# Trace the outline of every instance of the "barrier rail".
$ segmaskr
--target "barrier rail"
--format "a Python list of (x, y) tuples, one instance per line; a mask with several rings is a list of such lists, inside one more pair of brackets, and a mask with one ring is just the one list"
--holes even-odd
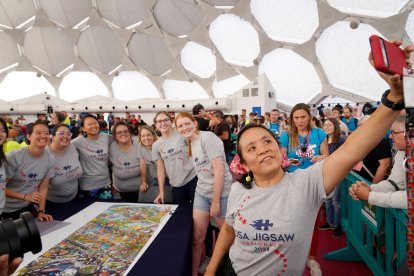
[(353, 261), (364, 261), (375, 275), (394, 275), (394, 270), (398, 269), (406, 255), (407, 251), (406, 245), (407, 243), (406, 237), (407, 211), (400, 209), (382, 208), (375, 206), (371, 206), (365, 201), (354, 201), (348, 194), (348, 188), (357, 181), (361, 180), (370, 183), (355, 173), (351, 171), (340, 185), (341, 211), (341, 223), (347, 237), (347, 247), (325, 254), (324, 258), (328, 260)]

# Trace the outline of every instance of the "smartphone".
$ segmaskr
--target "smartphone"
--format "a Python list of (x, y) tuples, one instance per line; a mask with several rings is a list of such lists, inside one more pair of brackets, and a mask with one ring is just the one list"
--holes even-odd
[(299, 164), (300, 162), (300, 160), (294, 158), (290, 158), (289, 161), (290, 163), (295, 164)]
[(373, 35), (369, 37), (370, 42), (371, 50), (374, 62), (375, 68), (379, 71), (389, 74), (398, 74), (403, 77), (403, 68), (408, 66), (407, 64), (404, 53), (402, 49), (396, 45), (376, 35)]

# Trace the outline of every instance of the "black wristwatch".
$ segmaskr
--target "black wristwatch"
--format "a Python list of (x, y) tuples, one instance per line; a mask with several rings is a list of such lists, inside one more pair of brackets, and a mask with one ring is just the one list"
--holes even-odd
[(382, 96), (381, 101), (382, 104), (387, 107), (393, 110), (401, 110), (405, 108), (405, 106), (404, 102), (400, 102), (396, 103), (391, 101), (387, 99), (387, 97), (390, 92), (390, 90), (386, 90)]

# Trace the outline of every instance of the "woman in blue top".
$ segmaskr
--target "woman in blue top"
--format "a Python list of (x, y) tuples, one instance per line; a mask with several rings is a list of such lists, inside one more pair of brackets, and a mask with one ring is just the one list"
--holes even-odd
[[(326, 138), (327, 137), (323, 130), (319, 128), (312, 128), (311, 123), (311, 116), (309, 107), (303, 103), (299, 103), (294, 106), (290, 114), (289, 123), (291, 127), (290, 131), (283, 133), (280, 139), (281, 145), (281, 152), (287, 154), (291, 165), (287, 167), (287, 172), (292, 172), (298, 169), (305, 169), (309, 167), (313, 164), (324, 159), (329, 155), (328, 150), (328, 142)], [(308, 264), (312, 274), (318, 275), (320, 271), (319, 264), (315, 261), (316, 257), (318, 241), (318, 232), (316, 228), (314, 228)]]
[(289, 119), (289, 123), (291, 127), (290, 131), (285, 132), (280, 138), (282, 154), (286, 152), (291, 164), (287, 169), (290, 173), (300, 168), (304, 169), (321, 160), (328, 156), (328, 143), (326, 139), (326, 135), (322, 129), (318, 128), (312, 128), (311, 123), (311, 116), (309, 108), (305, 103), (299, 103), (293, 107)]

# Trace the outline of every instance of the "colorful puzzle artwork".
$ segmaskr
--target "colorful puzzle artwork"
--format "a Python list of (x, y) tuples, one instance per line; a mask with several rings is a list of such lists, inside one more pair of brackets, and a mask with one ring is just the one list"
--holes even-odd
[(55, 246), (50, 249), (16, 273), (18, 275), (121, 275), (126, 272), (129, 267), (137, 261), (136, 258), (142, 249), (160, 225), (163, 220), (170, 216), (173, 207), (169, 206), (151, 205), (113, 205)]

